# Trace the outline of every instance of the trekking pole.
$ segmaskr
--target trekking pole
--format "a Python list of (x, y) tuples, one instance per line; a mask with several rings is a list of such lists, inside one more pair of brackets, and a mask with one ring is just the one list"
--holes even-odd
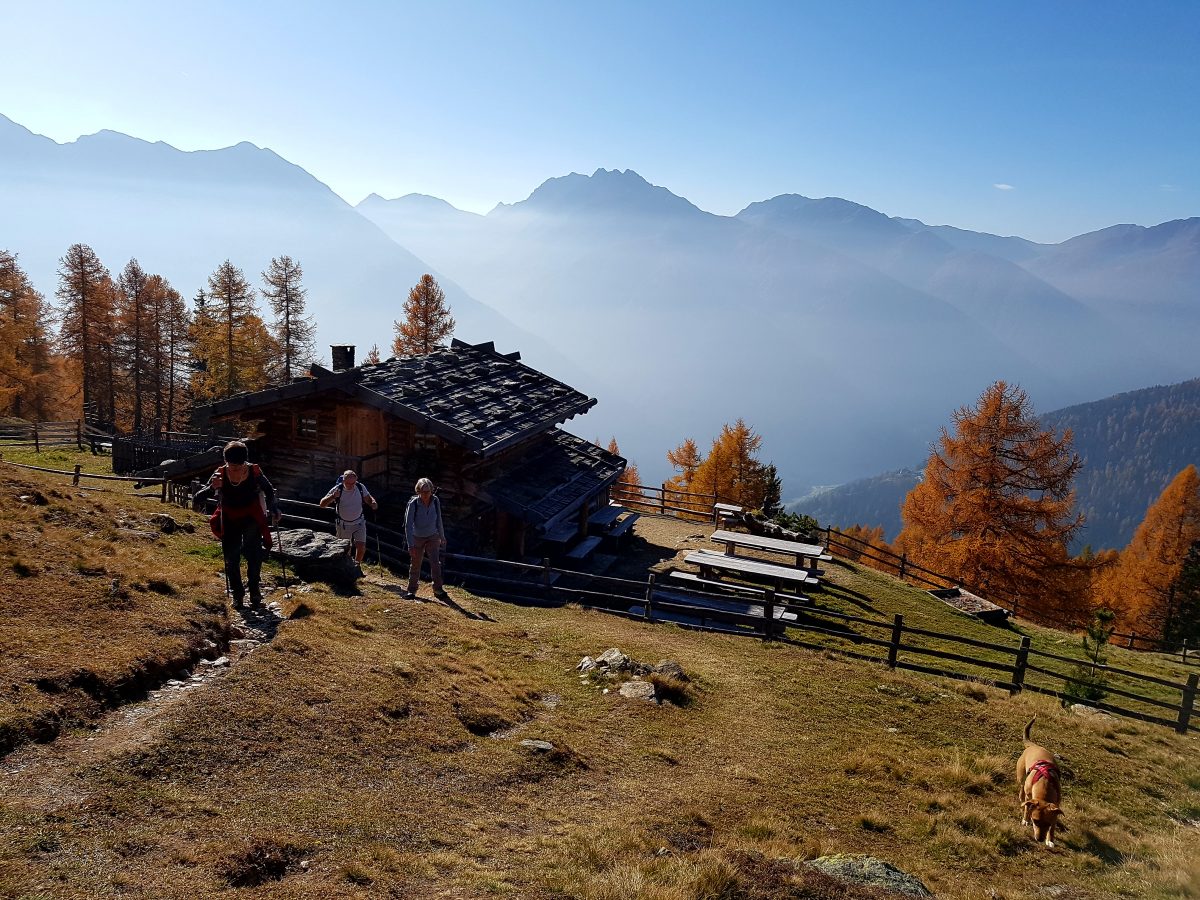
[(281, 567), (281, 578), (285, 589), (284, 600), (290, 599), (290, 585), (289, 587), (286, 571), (286, 555), (282, 547), (280, 532), (280, 526), (276, 524), (274, 533), (277, 550), (279, 554)]
[(377, 554), (377, 563), (380, 573), (381, 578), (383, 574), (383, 564), (381, 552), (380, 533), (380, 529), (378, 521), (378, 514), (377, 510), (373, 510), (373, 516), (376, 534)]

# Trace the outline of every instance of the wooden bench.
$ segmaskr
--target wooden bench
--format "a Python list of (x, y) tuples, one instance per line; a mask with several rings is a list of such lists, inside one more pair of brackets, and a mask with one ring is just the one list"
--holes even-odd
[(574, 560), (584, 560), (601, 543), (602, 539), (600, 536), (590, 536), (585, 538), (564, 555), (566, 558)]
[(625, 508), (619, 504), (610, 502), (608, 505), (597, 510), (590, 515), (588, 519), (588, 524), (602, 530), (609, 529), (617, 520)]
[(744, 508), (738, 505), (722, 503), (715, 503), (713, 507), (713, 521), (719, 523), (723, 520), (744, 512)]
[[(746, 585), (735, 584), (703, 578), (697, 574), (680, 571), (673, 571), (669, 573), (669, 577), (697, 584), (704, 588), (739, 592), (752, 595), (764, 595), (767, 590)], [(785, 603), (813, 604), (812, 599), (802, 594), (796, 594), (785, 592), (775, 592), (776, 600)]]
[(815, 575), (824, 574), (816, 569), (818, 561), (831, 561), (833, 557), (821, 545), (740, 533), (724, 530), (716, 530), (709, 538), (715, 542), (725, 544), (725, 554), (733, 557), (735, 546), (763, 552), (784, 554), (794, 557), (796, 567), (806, 567)]
[(616, 541), (629, 532), (634, 524), (640, 516), (637, 512), (631, 512), (618, 523), (612, 526), (604, 536)]
[(732, 556), (716, 552), (699, 550), (688, 553), (684, 558), (684, 562), (698, 567), (702, 577), (708, 577), (710, 572), (724, 571), (732, 573), (744, 579), (773, 582), (777, 590), (786, 586), (815, 585), (819, 584), (819, 580), (805, 569), (782, 566), (746, 557)]

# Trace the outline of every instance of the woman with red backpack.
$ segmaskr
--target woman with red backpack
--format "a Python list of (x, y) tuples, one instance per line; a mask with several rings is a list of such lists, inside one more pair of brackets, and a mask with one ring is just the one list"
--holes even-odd
[(218, 506), (210, 521), (213, 532), (221, 541), (228, 589), (232, 595), (235, 607), (242, 607), (246, 592), (241, 573), (240, 558), (245, 556), (250, 604), (254, 608), (262, 605), (260, 576), (263, 559), (272, 546), (271, 523), (278, 524), (280, 517), (274, 489), (257, 464), (248, 464), (248, 449), (242, 441), (228, 442), (223, 451), (224, 465), (215, 470), (206, 489), (217, 494)]

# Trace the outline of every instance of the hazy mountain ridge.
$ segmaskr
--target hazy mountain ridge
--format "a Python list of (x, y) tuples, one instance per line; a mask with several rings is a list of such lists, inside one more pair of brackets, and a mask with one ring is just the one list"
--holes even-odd
[[(1176, 384), (1142, 389), (1045, 413), (1039, 419), (1058, 433), (1070, 428), (1083, 465), (1075, 484), (1078, 508), (1086, 514), (1087, 524), (1076, 544), (1089, 544), (1095, 549), (1125, 547), (1150, 505), (1179, 471), (1189, 464), (1200, 464), (1200, 378)], [(906, 494), (920, 479), (922, 466), (856, 480), (789, 505), (791, 510), (815, 516), (822, 524), (883, 526), (887, 539), (894, 539), (901, 528), (900, 507)]]
[(472, 341), (495, 340), (502, 349), (519, 349), (548, 360), (557, 358), (548, 347), (469, 295), (450, 278), (400, 246), (308, 172), (270, 151), (245, 142), (222, 150), (186, 152), (106, 130), (60, 145), (0, 116), (0, 203), (6, 214), (0, 226), (0, 245), (16, 253), (38, 289), (52, 296), (57, 286), (58, 259), (72, 242), (89, 243), (114, 274), (133, 256), (149, 271), (161, 273), (189, 298), (206, 283), (207, 277), (226, 257), (234, 261), (256, 288), (272, 257), (287, 254), (303, 264), (310, 311), (318, 323), (318, 352), (327, 355), (329, 343), (356, 343), (360, 359), (374, 341), (388, 354), (394, 321), (410, 288), (426, 270), (437, 273), (458, 320), (460, 337)]
[[(1145, 341), (1110, 315), (1042, 278), (1024, 263), (1054, 250), (1054, 246), (893, 218), (843, 198), (812, 199), (792, 194), (750, 204), (735, 217), (715, 216), (631, 172), (600, 170), (548, 180), (525, 200), (469, 220), (456, 210), (420, 217), (388, 201), (358, 207), (396, 239), (455, 275), (467, 289), (524, 325), (553, 335), (563, 349), (603, 372), (616, 351), (622, 362), (605, 386), (628, 403), (595, 413), (652, 480), (666, 473), (664, 451), (690, 435), (703, 445), (723, 423), (741, 414), (766, 437), (765, 454), (778, 463), (787, 483), (833, 481), (870, 457), (882, 466), (918, 456), (949, 411), (968, 402), (997, 377), (1022, 383), (1042, 404), (1057, 405), (1191, 374), (1187, 353), (1158, 351), (1167, 323), (1150, 330)], [(672, 409), (669, 421), (645, 423), (646, 432), (635, 432), (623, 418), (634, 404)], [(791, 402), (778, 389), (789, 384), (804, 385)]]
[[(765, 439), (763, 455), (778, 465), (786, 486), (838, 482), (919, 457), (948, 414), (998, 378), (1021, 383), (1041, 405), (1054, 406), (1189, 375), (1192, 350), (1179, 334), (1194, 308), (1140, 317), (1148, 338), (1105, 305), (1080, 298), (1035, 271), (1034, 264), (1060, 247), (896, 219), (851, 201), (784, 196), (750, 205), (737, 216), (717, 216), (626, 169), (550, 178), (527, 198), (480, 216), (420, 193), (387, 201), (373, 193), (354, 209), (301, 167), (250, 144), (191, 154), (106, 131), (63, 146), (0, 119), (0, 202), (11, 214), (0, 228), (0, 244), (17, 252), (38, 287), (52, 294), (58, 257), (75, 241), (89, 242), (114, 270), (132, 256), (191, 296), (221, 260), (230, 257), (255, 283), (272, 256), (288, 253), (303, 263), (321, 343), (387, 344), (406, 291), (424, 270), (439, 276), (466, 340), (491, 340), (602, 400), (581, 427), (603, 437), (614, 434), (651, 483), (668, 475), (664, 452), (690, 435), (703, 447), (722, 425), (742, 415)], [(1188, 231), (1178, 230), (1165, 244), (1186, 275)], [(1060, 258), (1060, 270), (1082, 253), (1086, 240)]]

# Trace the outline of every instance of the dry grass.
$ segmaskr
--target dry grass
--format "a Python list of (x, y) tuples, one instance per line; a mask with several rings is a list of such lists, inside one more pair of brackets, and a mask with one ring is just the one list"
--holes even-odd
[[(1198, 742), (1157, 727), (1079, 720), (1047, 700), (913, 675), (787, 646), (650, 625), (581, 610), (523, 608), (453, 592), (470, 617), (445, 604), (402, 602), (388, 586), (365, 583), (363, 597), (340, 597), (317, 586), (299, 596), (309, 614), (282, 624), (276, 639), (173, 706), (106, 718), (95, 742), (71, 733), (46, 746), (25, 746), (0, 761), (0, 896), (191, 898), (250, 896), (239, 884), (256, 882), (253, 897), (340, 897), (703, 898), (868, 897), (798, 864), (826, 853), (872, 853), (922, 877), (940, 898), (1196, 897), (1200, 831), (1189, 819), (1200, 806)], [(175, 594), (130, 590), (133, 609), (109, 610), (93, 595), (88, 603), (124, 624), (130, 645), (152, 646), (164, 621), (141, 613), (144, 603), (200, 634), (215, 563), (175, 538), (150, 546)], [(1024, 723), (1036, 712), (1039, 738), (1062, 754), (1067, 821), (1059, 851), (1046, 852), (1018, 825), (1012, 772)], [(634, 704), (577, 677), (576, 662), (613, 645), (637, 659), (676, 659), (689, 673), (687, 704)], [(5, 669), (4, 692), (34, 671), (71, 670), (87, 653), (97, 631), (57, 609), (67, 619), (52, 640), (29, 630), (21, 669)], [(106, 542), (104, 514), (89, 526), (69, 524), (78, 539), (55, 561), (21, 557), (39, 580), (82, 557), (85, 567), (129, 560), (128, 580), (150, 583), (131, 541)], [(878, 604), (872, 576), (847, 567), (837, 577)], [(537, 754), (520, 745), (524, 738), (550, 741), (556, 752)], [(9, 515), (10, 479), (0, 490), (0, 515)], [(36, 695), (19, 686), (18, 712)]]

